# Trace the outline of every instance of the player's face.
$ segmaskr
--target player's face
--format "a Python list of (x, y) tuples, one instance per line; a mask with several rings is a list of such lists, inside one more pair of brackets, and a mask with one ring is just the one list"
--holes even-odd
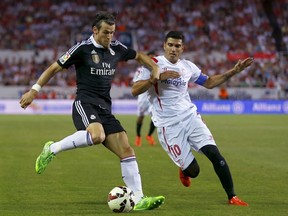
[(183, 52), (184, 49), (182, 40), (180, 39), (168, 38), (166, 42), (164, 44), (164, 52), (165, 50), (164, 56), (172, 63), (176, 63), (180, 57)]
[(93, 32), (95, 41), (99, 44), (106, 48), (109, 48), (111, 42), (113, 38), (115, 31), (115, 25), (110, 25), (102, 21), (101, 26), (99, 30), (95, 25), (93, 28)]

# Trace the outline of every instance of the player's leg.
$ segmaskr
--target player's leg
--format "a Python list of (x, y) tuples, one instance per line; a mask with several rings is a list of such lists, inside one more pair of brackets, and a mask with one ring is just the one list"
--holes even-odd
[[(56, 154), (60, 153), (62, 151), (66, 151), (72, 149), (91, 146), (94, 144), (99, 144), (105, 139), (105, 135), (104, 130), (102, 126), (99, 122), (94, 122), (100, 120), (97, 113), (90, 104), (84, 104), (82, 105), (80, 101), (75, 101), (73, 105), (73, 120), (76, 127), (78, 131), (71, 135), (66, 137), (63, 139), (57, 142), (50, 141), (45, 144), (43, 149), (39, 156), (37, 157), (36, 162), (35, 168), (37, 173), (40, 174), (45, 170), (48, 164), (52, 161)], [(87, 118), (92, 115), (97, 116), (97, 118)]]
[(229, 167), (223, 156), (220, 153), (216, 145), (208, 145), (201, 148), (201, 152), (210, 160), (213, 165), (215, 171), (220, 180), (221, 183), (229, 199), (236, 195), (235, 194), (234, 189), (233, 182)]
[(188, 165), (188, 167), (183, 170), (182, 169), (183, 174), (190, 177), (191, 178), (195, 178), (199, 175), (200, 171), (200, 168), (196, 159), (195, 157), (192, 162)]
[(136, 122), (136, 132), (137, 136), (141, 136), (141, 131), (143, 123), (144, 117), (145, 116), (138, 116)]
[(173, 132), (177, 127), (179, 131), (175, 136), (180, 137), (182, 137), (182, 145), (185, 145), (186, 151), (187, 156), (184, 156), (185, 166), (181, 166), (179, 169), (179, 177), (181, 181), (181, 182), (185, 187), (189, 187), (191, 184), (191, 180), (192, 178), (196, 178), (199, 174), (200, 170), (200, 168), (196, 159), (193, 155), (191, 151), (192, 149), (191, 135), (192, 134), (194, 129), (191, 125), (192, 123), (193, 125), (193, 117), (191, 114), (190, 116), (182, 120), (178, 127), (177, 125), (176, 125), (172, 127)]
[(150, 124), (148, 134), (148, 136), (152, 136), (153, 133), (155, 129), (155, 126), (152, 120), (150, 120)]
[(129, 144), (127, 135), (124, 129), (120, 123), (113, 115), (106, 116), (106, 114), (104, 119), (103, 117), (103, 126), (105, 130), (106, 138), (103, 144), (107, 148), (119, 157), (120, 161), (122, 176), (124, 182), (125, 182), (126, 186), (133, 190), (135, 196), (135, 200), (136, 206), (135, 204), (134, 210), (148, 210), (153, 209), (159, 207), (163, 203), (165, 199), (163, 196), (151, 197), (143, 197), (141, 178), (134, 150)]
[[(150, 123), (148, 134), (147, 133), (146, 139), (151, 146), (156, 145), (156, 143), (153, 136), (152, 135), (155, 129), (155, 126), (152, 120), (151, 118)], [(146, 113), (152, 115), (152, 105), (147, 103), (146, 106)]]
[[(193, 122), (191, 126), (193, 133), (188, 137), (192, 144), (192, 148), (197, 151), (201, 152), (206, 155), (206, 157), (210, 160), (219, 179), (228, 197), (228, 200), (232, 199), (235, 195), (232, 177), (227, 163), (224, 158), (220, 153), (217, 147), (214, 139), (210, 131), (205, 123), (203, 122), (200, 114), (196, 114), (192, 120)], [(241, 201), (243, 206), (247, 204)]]
[(162, 147), (166, 152), (174, 163), (179, 167), (179, 177), (183, 185), (187, 187), (191, 185), (191, 181), (190, 177), (196, 177), (199, 172), (199, 167), (196, 160), (193, 155), (189, 144), (187, 140), (187, 126), (186, 128), (182, 121), (178, 123), (167, 127), (157, 128), (158, 136), (159, 141)]
[(143, 123), (144, 117), (144, 115), (140, 114), (139, 114), (136, 121), (136, 132), (135, 145), (139, 147), (142, 145), (141, 136), (141, 131)]
[(119, 132), (107, 135), (106, 139), (103, 144), (104, 144), (106, 148), (107, 148), (119, 157), (120, 161), (121, 168), (123, 181), (124, 181), (127, 186), (128, 187), (133, 190), (134, 193), (136, 198), (136, 201), (139, 201), (143, 195), (142, 188), (141, 179), (138, 166), (136, 159), (135, 153), (133, 149), (129, 144), (128, 142), (128, 138), (125, 131), (124, 130), (121, 132)]
[(118, 133), (109, 134), (104, 142), (105, 147), (114, 153), (120, 158), (120, 162), (123, 181), (125, 182), (126, 186), (130, 188), (134, 192), (135, 198), (134, 200), (136, 205), (135, 204), (134, 210), (150, 210), (159, 207), (163, 203), (165, 199), (163, 196), (151, 197), (144, 197), (142, 189), (141, 177), (136, 159), (135, 153), (133, 149), (129, 144), (127, 135), (125, 131), (117, 132)]
[(97, 110), (94, 105), (88, 104), (83, 104), (79, 101), (75, 101), (73, 104), (73, 110), (72, 115), (74, 124), (77, 130), (75, 133), (57, 142), (53, 143), (50, 147), (51, 150), (55, 155), (62, 151), (64, 151), (76, 148), (91, 146), (94, 144), (98, 144), (102, 143), (105, 139), (105, 134), (100, 117), (99, 116)]
[(202, 146), (201, 150), (207, 157), (212, 163), (215, 171), (228, 197), (228, 204), (238, 205), (247, 206), (248, 204), (241, 200), (237, 197), (234, 191), (233, 181), (231, 173), (228, 165), (226, 161), (222, 155), (220, 153), (217, 147), (217, 146), (212, 145), (208, 145), (203, 147)]
[(195, 178), (199, 175), (200, 169), (200, 168), (197, 162), (196, 158), (194, 158), (194, 159), (188, 166), (188, 167), (183, 170), (180, 167), (179, 172), (179, 177), (182, 183), (185, 187), (189, 187), (191, 184), (191, 178)]
[(152, 120), (150, 120), (150, 124), (148, 134), (147, 133), (146, 139), (151, 146), (152, 144), (152, 146), (156, 144), (156, 143), (153, 136), (152, 135), (155, 129), (155, 126)]

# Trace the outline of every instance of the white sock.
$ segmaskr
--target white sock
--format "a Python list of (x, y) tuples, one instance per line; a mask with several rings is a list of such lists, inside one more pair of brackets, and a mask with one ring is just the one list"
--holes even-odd
[(71, 135), (57, 142), (53, 143), (50, 147), (50, 149), (55, 155), (62, 151), (68, 150), (76, 148), (83, 147), (92, 146), (93, 144), (90, 133), (85, 130), (80, 130), (82, 131), (78, 131)]
[(135, 197), (134, 196), (134, 200), (136, 204), (140, 201), (143, 196), (142, 185), (141, 181), (141, 177), (139, 171), (138, 165), (135, 156), (131, 156), (126, 158), (125, 158), (120, 161), (121, 166), (122, 176), (123, 180), (127, 187), (131, 189), (134, 193)]

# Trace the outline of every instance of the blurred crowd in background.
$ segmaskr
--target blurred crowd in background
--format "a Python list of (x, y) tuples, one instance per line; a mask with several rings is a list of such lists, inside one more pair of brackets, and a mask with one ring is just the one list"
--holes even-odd
[[(234, 87), (277, 88), (288, 93), (288, 58), (287, 54), (288, 40), (288, 0), (273, 1), (269, 0), (158, 0), (151, 1), (131, 0), (75, 0), (71, 1), (45, 0), (17, 0), (13, 1), (3, 0), (0, 3), (1, 14), (0, 25), (0, 50), (12, 50), (16, 52), (20, 50), (31, 50), (36, 54), (46, 49), (54, 49), (54, 60), (76, 43), (91, 36), (91, 23), (97, 11), (104, 10), (117, 13), (117, 27), (115, 38), (139, 51), (147, 52), (153, 49), (161, 55), (164, 36), (169, 30), (182, 30), (185, 34), (186, 40), (185, 44), (186, 58), (194, 62), (202, 70), (209, 75), (221, 73), (233, 67), (237, 59), (251, 56), (255, 58), (255, 64), (244, 72), (234, 77), (227, 83), (225, 87)], [(52, 59), (44, 59), (39, 62), (32, 58), (28, 60), (8, 58), (1, 56), (0, 61), (0, 85), (7, 86), (30, 86), (35, 83), (40, 74), (52, 63)], [(132, 60), (132, 63), (120, 63), (113, 84), (119, 86), (130, 86), (134, 72), (138, 66)], [(72, 67), (68, 72), (59, 74), (50, 81), (49, 86), (75, 86), (75, 74)], [(189, 87), (193, 88), (193, 84)]]

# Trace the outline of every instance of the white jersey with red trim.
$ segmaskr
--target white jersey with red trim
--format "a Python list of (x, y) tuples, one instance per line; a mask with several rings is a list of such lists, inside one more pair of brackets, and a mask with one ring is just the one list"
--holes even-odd
[[(161, 69), (161, 73), (168, 70), (172, 71), (176, 71), (180, 73), (180, 77), (176, 79), (170, 79), (159, 81), (147, 91), (149, 100), (152, 105), (152, 119), (156, 127), (162, 127), (171, 125), (176, 123), (184, 119), (193, 113), (196, 113), (197, 108), (191, 101), (188, 91), (188, 81), (196, 82), (201, 74), (201, 70), (192, 62), (184, 59), (179, 59), (177, 63), (174, 64), (170, 62), (163, 56), (158, 56), (153, 58), (154, 60)], [(138, 77), (136, 81), (141, 80), (146, 80), (150, 78), (150, 71), (146, 68), (142, 68), (142, 70)]]

